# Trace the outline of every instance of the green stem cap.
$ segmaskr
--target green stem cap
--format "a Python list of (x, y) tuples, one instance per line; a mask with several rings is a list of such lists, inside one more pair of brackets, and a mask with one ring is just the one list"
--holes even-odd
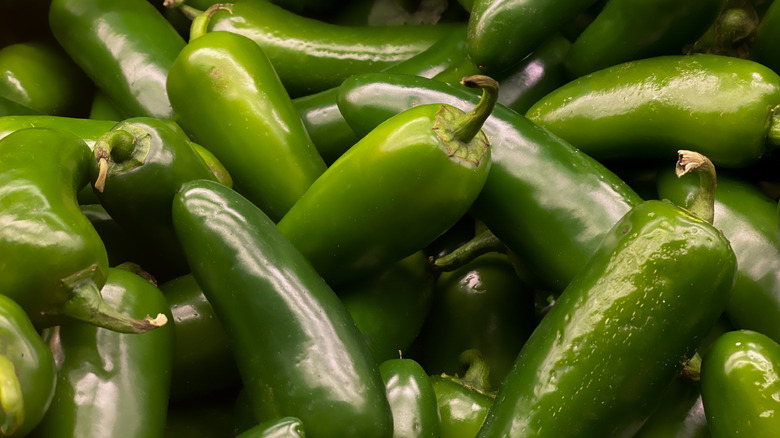
[(479, 234), (463, 245), (446, 255), (435, 259), (432, 256), (430, 259), (435, 269), (445, 272), (453, 271), (463, 266), (481, 255), (491, 252), (507, 253), (507, 248), (489, 229)]
[(712, 162), (705, 156), (697, 152), (686, 150), (678, 150), (678, 159), (675, 170), (677, 177), (680, 177), (691, 172), (698, 172), (700, 179), (700, 185), (692, 204), (689, 210), (696, 216), (712, 224), (714, 220), (714, 209), (716, 184), (716, 171)]
[(464, 351), (459, 358), (460, 363), (468, 364), (468, 368), (461, 380), (466, 385), (478, 391), (487, 393), (491, 391), (491, 387), (489, 377), (489, 366), (482, 353), (478, 350), (474, 349)]
[(151, 140), (151, 134), (131, 123), (121, 122), (110, 131), (102, 135), (96, 142), (94, 148), (94, 154), (99, 166), (98, 175), (94, 184), (95, 188), (100, 192), (104, 191), (107, 178), (111, 175), (129, 171), (143, 165), (150, 148)]

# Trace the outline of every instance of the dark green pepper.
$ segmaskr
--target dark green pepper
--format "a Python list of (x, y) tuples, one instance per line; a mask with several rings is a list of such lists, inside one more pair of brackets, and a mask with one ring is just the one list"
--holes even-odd
[(309, 137), (287, 93), (260, 47), (246, 37), (228, 32), (211, 32), (201, 35), (199, 31), (192, 34), (192, 39), (179, 55), (171, 68), (168, 80), (168, 90), (180, 124), (200, 144), (213, 153), (225, 166), (233, 178), (236, 190), (257, 205), (277, 222), (320, 175), (326, 167)]
[(780, 71), (780, 45), (777, 40), (780, 29), (780, 3), (773, 1), (769, 7), (761, 20), (755, 35), (751, 48), (751, 59), (752, 59), (770, 68), (776, 72)]
[(680, 148), (691, 149), (706, 155), (717, 165), (725, 167), (744, 167), (757, 162), (767, 151), (780, 141), (780, 119), (774, 110), (780, 103), (780, 77), (770, 69), (752, 61), (716, 55), (697, 54), (688, 56), (665, 56), (630, 62), (598, 71), (573, 81), (550, 93), (528, 110), (527, 117), (596, 159), (627, 158), (663, 158), (674, 154)]
[[(99, 437), (116, 436), (163, 437), (166, 420), (171, 373), (172, 354), (174, 341), (174, 327), (170, 325), (142, 334), (119, 333), (77, 322), (46, 329), (44, 336), (53, 352), (57, 366), (57, 384), (54, 399), (43, 420), (32, 436), (49, 438), (62, 437)], [(106, 302), (123, 312), (132, 313), (170, 314), (167, 303), (161, 292), (146, 279), (123, 268), (111, 268), (102, 293)]]
[(392, 410), (394, 422), (393, 438), (440, 438), (440, 431), (438, 408), (436, 394), (426, 372), (418, 363), (411, 359), (398, 358), (385, 361), (381, 363), (379, 369), (386, 388), (388, 400)]
[(279, 222), (279, 229), (307, 258), (327, 282), (337, 284), (385, 269), (391, 264), (424, 248), (458, 221), (466, 212), (482, 188), (489, 170), (490, 158), (489, 142), (480, 128), (493, 108), (498, 93), (496, 81), (483, 76), (468, 77), (469, 86), (483, 88), (483, 98), (471, 112), (467, 113), (448, 105), (422, 105), (403, 112), (379, 125), (341, 157), (321, 176)]
[[(299, 419), (295, 417), (283, 417), (277, 419), (266, 421), (236, 436), (236, 438), (305, 438), (306, 436), (303, 422)], [(308, 435), (312, 437), (317, 435)]]
[[(479, 219), (527, 265), (537, 281), (555, 290), (562, 290), (595, 251), (604, 235), (629, 209), (642, 201), (626, 184), (601, 164), (523, 117), (499, 104), (485, 123), (484, 130), (491, 140), (491, 169), (482, 191), (469, 212)], [(357, 133), (363, 135), (391, 116), (414, 106), (437, 102), (449, 104), (465, 110), (471, 107), (479, 98), (466, 90), (456, 88), (433, 80), (403, 75), (375, 73), (353, 76), (340, 87), (339, 107), (343, 115)]]
[(693, 213), (667, 202), (651, 200), (634, 207), (612, 228), (593, 257), (572, 281), (537, 327), (519, 354), (511, 371), (504, 381), (480, 432), (479, 437), (516, 436), (580, 437), (585, 436), (630, 436), (640, 428), (680, 369), (685, 358), (693, 357), (696, 348), (724, 310), (735, 278), (736, 258), (727, 240), (720, 231), (711, 226), (715, 180), (712, 164), (700, 155), (681, 150), (678, 168), (682, 174), (697, 169), (702, 182)]
[(49, 19), (51, 30), (59, 43), (71, 57), (101, 90), (105, 92), (120, 109), (125, 117), (147, 116), (156, 118), (171, 119), (174, 114), (165, 88), (168, 71), (174, 60), (186, 43), (160, 12), (147, 0), (53, 0), (49, 10)]
[(296, 97), (311, 94), (337, 86), (345, 79), (354, 74), (381, 70), (418, 54), (439, 40), (450, 35), (453, 29), (461, 25), (380, 26), (340, 26), (299, 16), (267, 1), (237, 0), (232, 3), (228, 10), (215, 13), (208, 24), (208, 31), (226, 31), (243, 35), (255, 41), (267, 56), (290, 95)]
[(639, 0), (609, 0), (595, 19), (579, 36), (570, 49), (566, 63), (569, 74), (575, 78), (598, 70), (629, 61), (663, 55), (677, 55), (681, 53), (684, 46), (695, 41), (710, 27), (726, 4), (727, 0), (689, 0), (685, 1), (669, 0), (646, 2)]
[(91, 152), (84, 142), (71, 133), (43, 128), (32, 128), (18, 131), (0, 140), (0, 224), (0, 293), (12, 298), (24, 308), (36, 326), (43, 327), (60, 323), (73, 318), (118, 331), (141, 332), (147, 331), (165, 323), (164, 314), (155, 319), (136, 320), (120, 313), (102, 301), (100, 291), (106, 279), (108, 264), (106, 250), (98, 234), (80, 210), (76, 198), (76, 192), (87, 184), (92, 166)]
[(104, 91), (98, 90), (95, 94), (90, 109), (89, 118), (96, 120), (119, 121), (124, 119), (121, 112)]
[(702, 399), (712, 438), (723, 438), (739, 436), (752, 437), (767, 437), (776, 435), (780, 427), (780, 401), (777, 396), (780, 391), (780, 345), (768, 337), (760, 333), (747, 330), (728, 332), (720, 337), (713, 346), (712, 351), (703, 358), (701, 375)]
[(25, 115), (35, 115), (39, 114), (39, 112), (18, 103), (5, 97), (0, 97), (0, 117), (8, 116)]
[(236, 435), (233, 422), (233, 414), (234, 402), (236, 395), (234, 391), (216, 394), (206, 398), (193, 398), (188, 402), (176, 403), (172, 400), (167, 413), (164, 438), (219, 438), (232, 437)]
[(9, 297), (0, 295), (0, 360), (0, 425), (0, 433), (4, 436), (25, 436), (41, 421), (53, 398), (56, 378), (55, 364), (51, 352), (38, 334), (24, 310)]
[(173, 216), (175, 229), (197, 281), (229, 336), (242, 381), (251, 398), (256, 420), (263, 421), (283, 416), (296, 416), (313, 428), (306, 433), (314, 437), (389, 437), (392, 433), (392, 417), (377, 366), (354, 323), (336, 295), (313, 269), (307, 260), (290, 244), (261, 210), (235, 192), (217, 183), (200, 180), (186, 183), (174, 199)]

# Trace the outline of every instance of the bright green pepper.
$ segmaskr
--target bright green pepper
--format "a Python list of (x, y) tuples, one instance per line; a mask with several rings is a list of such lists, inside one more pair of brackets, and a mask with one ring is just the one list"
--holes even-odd
[(436, 394), (426, 372), (415, 360), (399, 358), (385, 361), (380, 364), (380, 372), (385, 385), (394, 420), (393, 438), (439, 438), (440, 434), (438, 407), (436, 399)]
[(709, 161), (683, 151), (677, 167), (682, 173), (697, 169), (702, 182), (693, 213), (667, 202), (651, 200), (634, 207), (613, 227), (589, 262), (575, 277), (537, 327), (519, 354), (511, 371), (504, 381), (479, 436), (484, 438), (502, 436), (576, 437), (589, 436), (630, 436), (640, 428), (682, 366), (682, 361), (693, 356), (696, 348), (726, 307), (736, 272), (736, 258), (726, 238), (710, 224), (713, 209), (714, 169)]
[(150, 330), (165, 322), (164, 318), (137, 320), (120, 313), (101, 300), (100, 290), (106, 279), (108, 263), (105, 247), (89, 221), (80, 211), (76, 198), (76, 192), (87, 184), (92, 163), (90, 150), (82, 140), (67, 132), (41, 128), (19, 130), (0, 140), (0, 223), (4, 224), (0, 229), (0, 293), (9, 296), (23, 307), (37, 327), (54, 325), (73, 318), (118, 331), (141, 332)]
[(739, 436), (752, 437), (767, 437), (776, 435), (780, 427), (780, 401), (777, 396), (780, 391), (780, 345), (762, 333), (746, 330), (728, 332), (717, 340), (711, 352), (703, 358), (701, 375), (702, 399), (712, 438), (722, 438)]
[(0, 433), (4, 436), (25, 436), (41, 421), (53, 398), (56, 378), (55, 364), (51, 352), (38, 334), (24, 310), (10, 298), (0, 295), (0, 360)]
[(228, 32), (209, 32), (202, 36), (196, 31), (191, 41), (181, 52), (171, 68), (168, 79), (168, 90), (180, 124), (198, 143), (213, 153), (225, 166), (233, 178), (236, 190), (257, 205), (277, 222), (320, 175), (325, 169), (325, 164), (312, 143), (286, 92), (262, 50), (248, 38)]
[[(57, 366), (57, 383), (54, 399), (41, 423), (34, 432), (33, 436), (49, 438), (70, 437), (76, 438), (117, 436), (162, 437), (164, 432), (169, 394), (174, 333), (174, 327), (170, 324), (147, 333), (139, 334), (118, 333), (81, 323), (73, 323), (48, 329), (44, 335), (54, 355)], [(110, 268), (105, 287), (101, 291), (106, 302), (124, 312), (132, 314), (165, 314), (171, 316), (165, 299), (160, 291), (146, 279), (122, 268)]]
[(173, 114), (165, 86), (167, 71), (186, 43), (173, 27), (151, 3), (145, 0), (52, 0), (49, 12), (50, 27), (57, 41), (99, 88), (106, 93), (121, 110), (125, 117), (147, 116), (156, 118), (171, 119)]
[(11, 115), (0, 117), (0, 139), (1, 139), (16, 131), (27, 128), (47, 128), (65, 131), (75, 135), (84, 141), (88, 146), (91, 149), (99, 137), (110, 130), (117, 123), (109, 121), (64, 117), (43, 115)]
[(780, 77), (770, 69), (752, 61), (716, 55), (697, 54), (688, 56), (664, 56), (625, 63), (595, 72), (566, 84), (545, 97), (528, 110), (527, 117), (596, 159), (627, 158), (660, 158), (672, 156), (680, 148), (694, 150), (707, 156), (717, 165), (725, 167), (743, 167), (755, 163), (771, 148), (780, 141), (780, 118), (774, 110), (780, 103)]
[(392, 433), (392, 417), (378, 368), (352, 319), (336, 295), (300, 253), (287, 241), (274, 224), (261, 210), (235, 192), (215, 182), (199, 180), (186, 183), (174, 199), (173, 218), (175, 229), (197, 281), (228, 334), (244, 387), (251, 398), (256, 420), (263, 421), (283, 416), (298, 416), (307, 426), (307, 434), (313, 437), (389, 437)]
[(471, 86), (482, 88), (485, 94), (479, 104), (468, 114), (449, 105), (421, 105), (397, 115), (381, 124), (337, 160), (311, 187), (279, 222), (279, 229), (307, 258), (321, 275), (333, 285), (385, 269), (391, 264), (422, 249), (442, 234), (464, 215), (482, 188), (489, 170), (490, 154), (489, 145), (481, 127), (493, 108), (497, 94), (497, 84), (491, 78), (474, 76), (470, 81)]

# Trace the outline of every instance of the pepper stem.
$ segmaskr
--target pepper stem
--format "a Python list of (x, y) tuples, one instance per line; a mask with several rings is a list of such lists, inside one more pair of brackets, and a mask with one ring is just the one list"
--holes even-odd
[(698, 172), (700, 179), (700, 185), (692, 204), (689, 210), (696, 216), (712, 224), (714, 220), (714, 211), (716, 180), (716, 172), (713, 163), (705, 156), (697, 152), (685, 150), (678, 150), (678, 159), (675, 171), (678, 178), (693, 171)]
[(698, 352), (693, 355), (694, 356), (685, 363), (683, 369), (679, 372), (680, 377), (696, 382), (700, 381), (702, 359)]
[(181, 6), (182, 11), (189, 17), (191, 13), (196, 13), (191, 24), (190, 33), (190, 42), (201, 36), (205, 35), (208, 31), (208, 27), (212, 16), (217, 12), (221, 10), (228, 11), (231, 15), (233, 3), (217, 3), (207, 8), (205, 11), (201, 12), (186, 5)]
[(771, 111), (770, 115), (768, 135), (767, 138), (772, 146), (780, 146), (780, 106), (775, 106)]
[(21, 385), (16, 374), (14, 363), (7, 357), (0, 355), (0, 431), (3, 436), (12, 436), (21, 427), (25, 419), (25, 412)]
[(464, 364), (468, 364), (468, 368), (461, 380), (465, 385), (483, 392), (491, 392), (491, 387), (489, 377), (489, 366), (482, 353), (476, 349), (470, 349), (463, 352), (459, 357), (459, 361)]
[(96, 141), (93, 152), (99, 167), (98, 173), (94, 186), (100, 193), (104, 191), (107, 179), (110, 175), (128, 170), (142, 165), (149, 150), (151, 134), (129, 122), (122, 122), (108, 132), (104, 134)]
[(463, 266), (481, 255), (491, 252), (507, 253), (507, 247), (489, 230), (482, 232), (463, 245), (446, 255), (435, 259), (431, 255), (430, 259), (435, 269), (445, 272), (453, 271)]
[(476, 136), (491, 113), (498, 98), (499, 86), (498, 82), (488, 76), (480, 75), (473, 75), (461, 79), (461, 84), (471, 88), (481, 88), (483, 92), (481, 99), (473, 109), (456, 120), (455, 121), (454, 135), (456, 139), (465, 143), (469, 142)]
[(121, 333), (144, 333), (161, 326), (167, 324), (167, 317), (161, 313), (154, 318), (148, 315), (141, 320), (122, 314), (105, 303), (93, 278), (97, 265), (93, 265), (62, 280), (63, 284), (70, 294), (61, 307), (51, 312), (57, 314), (69, 317), (93, 325)]

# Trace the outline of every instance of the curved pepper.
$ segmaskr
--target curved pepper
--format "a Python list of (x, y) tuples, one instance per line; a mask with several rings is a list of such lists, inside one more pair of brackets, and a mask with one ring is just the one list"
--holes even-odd
[(151, 3), (145, 0), (126, 0), (119, 2), (112, 0), (52, 0), (49, 12), (50, 27), (57, 41), (99, 88), (104, 91), (121, 110), (125, 117), (145, 116), (171, 120), (173, 113), (165, 86), (167, 73), (174, 60), (186, 43), (173, 27)]
[(754, 39), (751, 46), (751, 59), (752, 59), (770, 68), (776, 72), (780, 71), (780, 45), (778, 41), (780, 29), (780, 3), (772, 2), (762, 18), (756, 31)]
[(736, 436), (765, 437), (776, 435), (780, 427), (780, 402), (777, 395), (780, 391), (780, 345), (763, 334), (747, 330), (728, 332), (721, 336), (714, 345), (711, 352), (703, 358), (701, 375), (702, 399), (712, 438), (723, 438)]
[(282, 417), (282, 418), (266, 421), (236, 436), (236, 438), (305, 438), (306, 436), (304, 425), (302, 421), (295, 417)]
[(173, 216), (175, 229), (197, 281), (229, 336), (244, 387), (248, 391), (258, 422), (282, 416), (297, 416), (306, 424), (318, 425), (307, 433), (314, 437), (389, 437), (392, 432), (392, 417), (377, 366), (350, 316), (335, 294), (312, 268), (308, 261), (289, 243), (265, 214), (250, 202), (232, 190), (213, 182), (200, 180), (186, 183), (174, 199)]
[(354, 74), (380, 70), (416, 55), (450, 34), (457, 25), (384, 26), (377, 27), (363, 26), (341, 26), (299, 16), (267, 1), (236, 0), (229, 7), (229, 11), (217, 11), (208, 23), (208, 31), (226, 31), (246, 36), (257, 43), (269, 59), (289, 94), (294, 97), (311, 94), (337, 86), (345, 79)]
[(469, 79), (470, 86), (482, 88), (485, 94), (480, 102), (469, 114), (448, 105), (422, 105), (401, 113), (379, 125), (329, 167), (280, 221), (279, 228), (288, 240), (296, 246), (328, 282), (336, 284), (384, 269), (391, 264), (424, 248), (458, 221), (466, 212), (482, 188), (489, 170), (490, 158), (489, 144), (480, 127), (493, 109), (497, 94), (497, 84), (491, 78), (475, 76)]
[(598, 71), (568, 83), (549, 94), (528, 110), (527, 117), (596, 159), (625, 158), (659, 158), (671, 156), (680, 148), (691, 149), (706, 155), (717, 165), (725, 167), (744, 167), (756, 162), (771, 148), (780, 142), (780, 118), (774, 109), (780, 104), (780, 77), (770, 69), (752, 61), (716, 55), (697, 54), (688, 56), (665, 56), (630, 62)]
[(106, 279), (108, 263), (105, 247), (89, 221), (80, 211), (76, 198), (76, 192), (87, 184), (92, 163), (90, 151), (84, 142), (67, 132), (41, 128), (19, 130), (0, 141), (0, 225), (0, 293), (9, 296), (22, 306), (36, 326), (41, 327), (57, 324), (71, 318), (119, 331), (142, 332), (153, 329), (165, 323), (165, 315), (139, 320), (121, 314), (102, 301), (100, 290)]
[(399, 358), (385, 361), (381, 363), (379, 369), (386, 388), (388, 399), (392, 410), (394, 422), (393, 438), (440, 438), (438, 407), (434, 390), (428, 376), (423, 368), (415, 360)]
[[(607, 232), (631, 207), (641, 202), (640, 198), (620, 179), (598, 162), (516, 113), (498, 104), (482, 129), (491, 140), (491, 169), (482, 191), (470, 209), (470, 213), (485, 223), (534, 273), (537, 281), (555, 290), (562, 290), (592, 255)], [(398, 113), (414, 106), (437, 102), (450, 104), (466, 111), (479, 98), (466, 90), (459, 89), (433, 80), (402, 75), (374, 73), (354, 76), (341, 85), (339, 107), (344, 117), (359, 135), (364, 135), (385, 120)]]
[(196, 31), (191, 41), (181, 52), (171, 68), (168, 79), (168, 89), (172, 103), (177, 112), (177, 122), (201, 145), (213, 153), (228, 170), (233, 179), (236, 190), (258, 206), (276, 222), (280, 219), (325, 169), (325, 165), (311, 141), (286, 92), (264, 53), (255, 43), (243, 36), (227, 32), (210, 32), (200, 36)]
[(5, 97), (0, 97), (0, 118), (7, 116), (26, 115), (35, 115), (39, 114), (39, 112), (18, 103)]
[(0, 139), (5, 137), (14, 132), (28, 128), (47, 128), (65, 131), (75, 135), (84, 141), (91, 150), (99, 137), (110, 130), (117, 122), (66, 117), (43, 115), (10, 115), (8, 116), (0, 117)]
[[(57, 364), (57, 384), (54, 399), (41, 423), (32, 436), (51, 438), (70, 437), (74, 438), (118, 436), (161, 437), (164, 431), (168, 404), (174, 336), (174, 328), (171, 324), (144, 334), (118, 333), (81, 323), (73, 323), (48, 329), (43, 333)], [(105, 301), (125, 313), (162, 313), (171, 316), (163, 294), (144, 278), (123, 268), (110, 268), (107, 281), (102, 291)]]
[(479, 436), (484, 438), (501, 436), (514, 437), (534, 435), (540, 437), (629, 436), (640, 428), (682, 366), (682, 361), (693, 356), (698, 345), (725, 309), (736, 274), (736, 259), (727, 239), (707, 221), (712, 221), (712, 197), (715, 183), (712, 163), (698, 155), (681, 151), (678, 168), (682, 174), (697, 168), (703, 187), (698, 193), (694, 213), (667, 202), (651, 200), (634, 207), (614, 226), (589, 262), (572, 281), (534, 331), (518, 356), (512, 369), (504, 381)]

